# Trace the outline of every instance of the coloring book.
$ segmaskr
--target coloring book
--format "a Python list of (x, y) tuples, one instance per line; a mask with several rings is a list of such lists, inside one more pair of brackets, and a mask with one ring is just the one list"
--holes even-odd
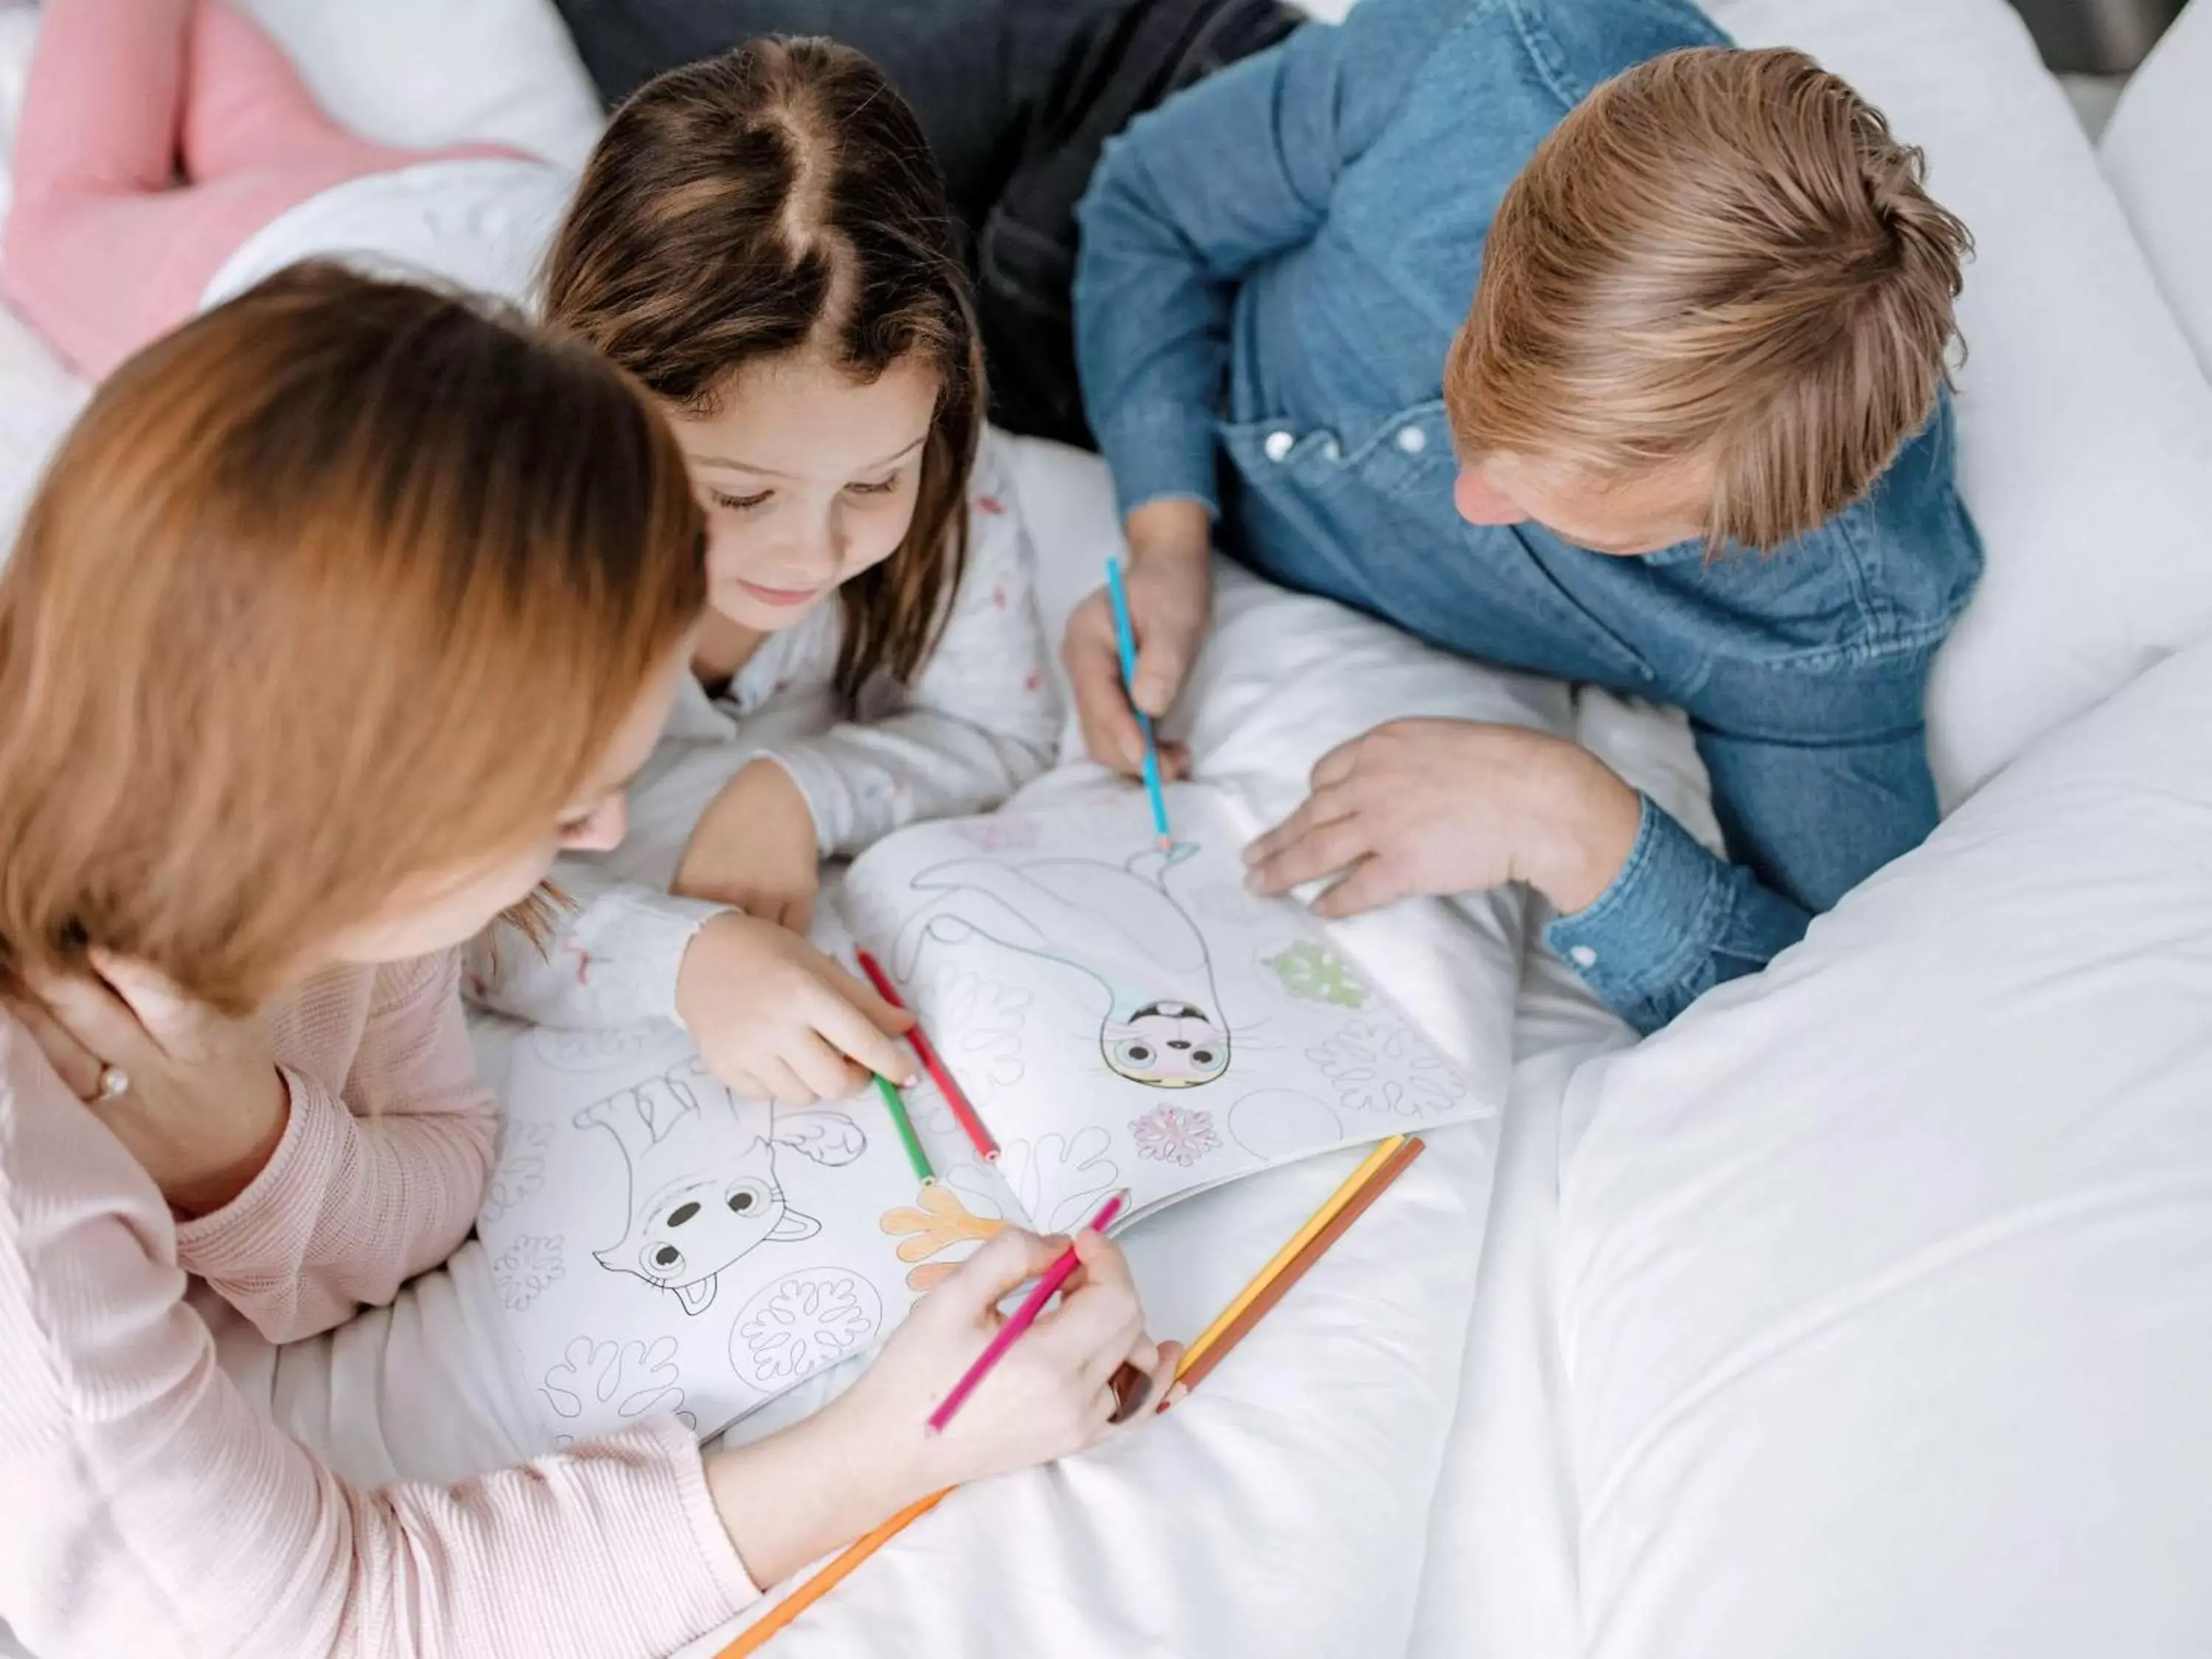
[(849, 960), (853, 940), (878, 958), (1003, 1151), (995, 1163), (977, 1157), (940, 1094), (925, 1079), (905, 1096), (937, 1180), (918, 1182), (884, 1104), (872, 1092), (799, 1109), (737, 1097), (714, 1081), (678, 1029), (533, 1032), (518, 1046), (507, 1087), (500, 1159), (478, 1224), (550, 1445), (608, 1432), (653, 1410), (673, 1410), (711, 1434), (819, 1370), (869, 1350), (917, 1298), (1003, 1224), (1061, 1232), (1079, 1226), (1116, 1188), (1130, 1195), (1116, 1233), (1168, 1202), (1241, 1176), (1342, 1146), (1480, 1115), (1461, 1074), (1295, 904), (1246, 892), (1237, 820), (1217, 791), (1187, 784), (1168, 791), (1175, 843), (1158, 846), (1141, 795), (1120, 792), (1042, 810), (921, 825), (892, 836), (854, 863), (816, 942)]

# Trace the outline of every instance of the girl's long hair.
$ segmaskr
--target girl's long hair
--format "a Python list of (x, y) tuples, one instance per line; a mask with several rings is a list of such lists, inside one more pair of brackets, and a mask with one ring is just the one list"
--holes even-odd
[(811, 350), (863, 384), (909, 357), (934, 368), (940, 386), (910, 529), (891, 556), (840, 589), (845, 629), (835, 684), (848, 708), (873, 673), (910, 679), (932, 647), (966, 562), (968, 525), (963, 501), (982, 425), (983, 374), (970, 298), (940, 175), (912, 109), (867, 58), (823, 40), (763, 40), (661, 75), (617, 110), (585, 171), (569, 213), (548, 256), (543, 293), (548, 318), (592, 343), (665, 402), (680, 410), (710, 413), (732, 374), (753, 362)]

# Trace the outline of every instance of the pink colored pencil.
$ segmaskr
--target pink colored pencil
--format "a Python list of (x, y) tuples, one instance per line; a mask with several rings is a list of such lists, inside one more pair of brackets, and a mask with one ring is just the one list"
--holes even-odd
[[(1034, 1322), (1051, 1297), (1058, 1293), (1079, 1265), (1078, 1254), (1072, 1246), (1053, 1263), (927, 1421), (931, 1433), (941, 1432), (974, 1390)], [(1087, 1224), (1087, 1231), (1101, 1232), (1112, 1223), (1125, 1201), (1126, 1194), (1117, 1193), (1109, 1197)]]
[[(988, 1162), (996, 1162), (1000, 1153), (1000, 1146), (980, 1118), (918, 1023), (908, 1032), (908, 1039), (944, 1097), (979, 1157)], [(860, 965), (878, 994), (896, 1008), (907, 1008), (879, 963), (865, 950), (855, 951)]]

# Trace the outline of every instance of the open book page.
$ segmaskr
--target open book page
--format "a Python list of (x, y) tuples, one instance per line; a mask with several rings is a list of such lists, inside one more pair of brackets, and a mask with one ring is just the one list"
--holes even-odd
[[(1243, 1174), (1343, 1146), (1482, 1115), (1464, 1079), (1397, 1006), (1370, 985), (1300, 906), (1247, 893), (1240, 854), (1247, 837), (1218, 790), (1186, 784), (1168, 791), (1174, 845), (1159, 848), (1142, 793), (1114, 788), (1037, 811), (920, 826), (879, 843), (848, 872), (842, 896), (854, 935), (882, 962), (1003, 1149), (1000, 1170), (1022, 1213), (1044, 1230), (1074, 1228), (1115, 1188), (1130, 1192), (1130, 1213)], [(961, 1187), (975, 1174), (965, 1164), (940, 1172)]]
[(500, 1161), (477, 1224), (550, 1449), (617, 1430), (650, 1411), (672, 1410), (709, 1435), (815, 1373), (866, 1351), (903, 1317), (914, 1299), (979, 1244), (1009, 1206), (1003, 1187), (988, 1170), (972, 1173), (966, 1189), (919, 1186), (880, 1099), (872, 1091), (848, 1101), (797, 1109), (737, 1097), (705, 1072), (686, 1036), (671, 1026), (616, 1031), (533, 1031), (515, 1044), (507, 1089)]

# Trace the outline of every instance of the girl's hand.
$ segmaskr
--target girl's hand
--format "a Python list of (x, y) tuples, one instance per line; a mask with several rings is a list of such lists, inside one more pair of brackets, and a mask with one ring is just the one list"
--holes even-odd
[[(264, 1024), (258, 1017), (230, 1021), (187, 997), (165, 978), (142, 965), (95, 952), (88, 976), (41, 979), (30, 987), (41, 1006), (17, 1010), (61, 1076), (141, 1164), (172, 1206), (188, 1218), (210, 1213), (234, 1200), (264, 1169), (283, 1139), (291, 1110), (289, 1087), (273, 1059)], [(129, 1080), (120, 1093), (101, 1093), (102, 1070), (115, 1067)]]
[(740, 1095), (795, 1104), (849, 1097), (866, 1085), (871, 1072), (902, 1084), (913, 1080), (912, 1059), (895, 1039), (912, 1027), (913, 1016), (890, 1005), (797, 934), (754, 916), (732, 913), (712, 918), (694, 936), (678, 971), (678, 1011), (714, 1076)]
[(765, 1586), (937, 1490), (1039, 1464), (1086, 1449), (1149, 1413), (1168, 1390), (1181, 1347), (1151, 1341), (1122, 1253), (1108, 1240), (1086, 1232), (1073, 1242), (1083, 1262), (1058, 1303), (1012, 1346), (940, 1436), (929, 1434), (926, 1421), (1003, 1322), (997, 1305), (1021, 1284), (1042, 1273), (1070, 1243), (1009, 1228), (996, 1235), (916, 1306), (863, 1376), (822, 1412), (784, 1436), (714, 1459), (708, 1470), (710, 1492), (750, 1575)]
[(754, 916), (803, 934), (810, 928), (819, 884), (817, 829), (805, 798), (783, 767), (770, 759), (750, 762), (714, 798), (697, 823), (678, 869), (671, 890), (681, 896), (732, 905)]

